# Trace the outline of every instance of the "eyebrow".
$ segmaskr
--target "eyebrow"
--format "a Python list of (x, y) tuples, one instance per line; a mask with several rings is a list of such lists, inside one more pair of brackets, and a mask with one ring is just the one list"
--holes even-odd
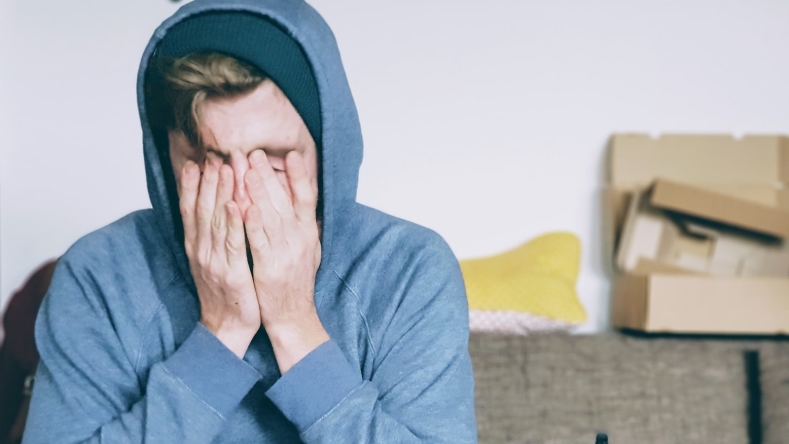
[(208, 146), (204, 146), (203, 149), (204, 150), (206, 154), (211, 153), (212, 153), (218, 156), (224, 160), (226, 160), (229, 158), (229, 154), (228, 154), (217, 149), (213, 147)]

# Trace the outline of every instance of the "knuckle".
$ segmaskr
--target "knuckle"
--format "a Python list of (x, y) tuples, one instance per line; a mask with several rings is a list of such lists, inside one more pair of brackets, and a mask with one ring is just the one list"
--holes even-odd
[(211, 219), (211, 225), (213, 229), (218, 231), (219, 230), (223, 227), (224, 223), (224, 219), (223, 218), (220, 214), (216, 213), (215, 213)]
[(258, 251), (263, 251), (267, 249), (267, 243), (259, 239), (250, 239), (250, 247)]
[(187, 203), (183, 201), (181, 201), (179, 205), (179, 208), (180, 212), (183, 217), (191, 216), (192, 214), (192, 210), (191, 206)]
[(225, 242), (225, 248), (229, 254), (234, 255), (238, 254), (240, 251), (240, 246), (232, 239), (228, 238)]
[(201, 258), (197, 258), (195, 261), (196, 265), (201, 271), (201, 273), (207, 272), (209, 264), (204, 260)]
[(195, 215), (198, 227), (200, 227), (197, 229), (204, 229), (201, 227), (204, 227), (207, 222), (207, 217), (199, 212), (198, 211)]
[(203, 252), (199, 252), (199, 253), (195, 255), (195, 261), (200, 268), (203, 269), (207, 269), (210, 265), (210, 260), (209, 255)]

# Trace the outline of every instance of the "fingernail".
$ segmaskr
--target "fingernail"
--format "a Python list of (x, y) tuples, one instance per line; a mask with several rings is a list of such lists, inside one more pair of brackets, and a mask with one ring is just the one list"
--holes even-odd
[(250, 158), (250, 162), (251, 162), (253, 166), (260, 166), (263, 162), (265, 157), (265, 153), (261, 150), (256, 150), (251, 153)]

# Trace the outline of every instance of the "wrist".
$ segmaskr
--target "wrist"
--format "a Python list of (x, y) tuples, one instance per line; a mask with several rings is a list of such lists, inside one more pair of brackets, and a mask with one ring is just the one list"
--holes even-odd
[(280, 371), (283, 375), (291, 368), (308, 354), (324, 343), (330, 341), (330, 337), (324, 328), (316, 313), (314, 317), (301, 318), (298, 322), (279, 323), (275, 324), (270, 323), (264, 326), (271, 343)]
[(201, 319), (201, 323), (224, 345), (240, 358), (243, 358), (256, 332), (249, 328), (223, 324), (216, 325), (206, 321), (205, 319)]

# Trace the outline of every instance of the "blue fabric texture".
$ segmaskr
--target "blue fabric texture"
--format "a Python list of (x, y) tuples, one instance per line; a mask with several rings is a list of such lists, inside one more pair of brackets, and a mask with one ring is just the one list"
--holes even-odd
[[(60, 260), (36, 322), (36, 339), (41, 357), (23, 443), (59, 443), (475, 443), (474, 383), (468, 351), (468, 307), (462, 278), (456, 258), (439, 234), (355, 202), (363, 146), (358, 117), (333, 33), (315, 10), (301, 0), (196, 0), (183, 6), (157, 29), (143, 55), (138, 76), (138, 92), (147, 182), (152, 208), (135, 212), (78, 240)], [(161, 163), (146, 114), (143, 86), (146, 69), (158, 42), (181, 20), (209, 11), (243, 11), (272, 19), (300, 45), (313, 68), (321, 103), (321, 188), (323, 205), (322, 258), (316, 277), (315, 305), (330, 339), (281, 376), (268, 336), (262, 327), (241, 360), (199, 323), (200, 309), (182, 242), (178, 238), (177, 204), (168, 197), (166, 180), (173, 174)]]

